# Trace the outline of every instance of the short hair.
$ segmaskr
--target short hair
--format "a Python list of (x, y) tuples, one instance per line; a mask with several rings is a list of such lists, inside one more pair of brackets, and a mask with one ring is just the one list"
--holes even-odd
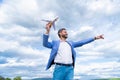
[(58, 36), (60, 37), (60, 35), (59, 32), (60, 34), (63, 30), (67, 30), (64, 28), (62, 28), (58, 30)]

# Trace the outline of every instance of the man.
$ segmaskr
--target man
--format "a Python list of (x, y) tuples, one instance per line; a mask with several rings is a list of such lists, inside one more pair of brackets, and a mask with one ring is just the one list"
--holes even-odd
[(58, 31), (58, 35), (60, 39), (60, 40), (50, 42), (48, 41), (50, 29), (52, 25), (49, 22), (46, 26), (46, 32), (43, 36), (43, 46), (47, 47), (48, 48), (52, 49), (50, 55), (50, 57), (48, 61), (47, 68), (45, 69), (49, 69), (53, 63), (54, 65), (55, 63), (55, 68), (53, 74), (53, 80), (73, 80), (74, 71), (74, 67), (75, 63), (76, 53), (74, 49), (74, 48), (79, 47), (83, 45), (91, 42), (95, 40), (102, 39), (104, 39), (103, 35), (100, 35), (93, 38), (86, 39), (81, 41), (75, 42), (68, 41), (66, 40), (68, 36), (68, 34), (65, 28), (63, 28)]

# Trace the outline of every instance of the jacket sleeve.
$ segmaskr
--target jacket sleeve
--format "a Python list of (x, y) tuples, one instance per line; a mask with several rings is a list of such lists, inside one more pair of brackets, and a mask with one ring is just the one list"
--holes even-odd
[(53, 45), (52, 42), (50, 42), (48, 41), (49, 35), (43, 34), (43, 46), (48, 48), (52, 48)]
[(73, 48), (78, 47), (79, 47), (83, 45), (87, 44), (94, 41), (94, 38), (88, 38), (90, 39), (86, 39), (76, 42), (72, 42), (72, 45), (75, 47)]

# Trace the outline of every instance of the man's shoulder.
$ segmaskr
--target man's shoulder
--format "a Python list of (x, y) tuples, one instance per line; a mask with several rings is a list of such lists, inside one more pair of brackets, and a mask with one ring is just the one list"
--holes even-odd
[(52, 40), (53, 43), (59, 43), (59, 40)]
[(67, 42), (72, 44), (73, 42), (74, 41), (68, 40), (67, 41)]

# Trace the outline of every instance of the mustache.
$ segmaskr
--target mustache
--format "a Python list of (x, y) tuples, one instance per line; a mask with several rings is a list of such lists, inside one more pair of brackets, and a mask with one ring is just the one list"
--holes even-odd
[(61, 36), (64, 38), (67, 38), (68, 36), (68, 34), (66, 34)]

